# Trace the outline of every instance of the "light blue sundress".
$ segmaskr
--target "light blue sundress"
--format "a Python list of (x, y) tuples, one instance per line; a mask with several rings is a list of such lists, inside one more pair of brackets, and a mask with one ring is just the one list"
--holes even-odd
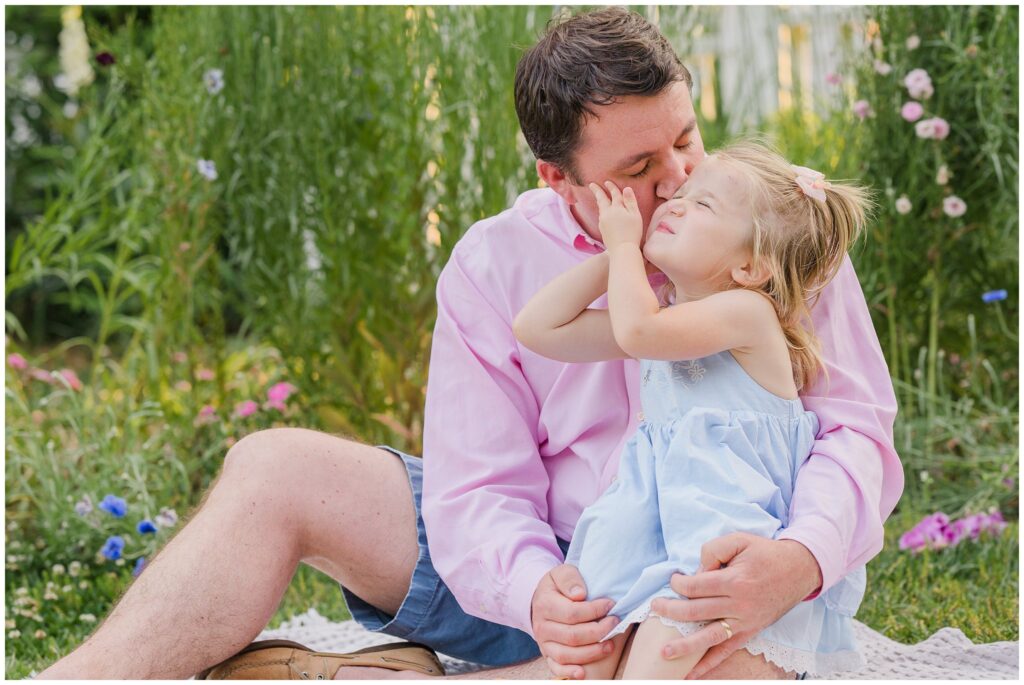
[[(775, 539), (788, 524), (796, 472), (808, 457), (819, 426), (815, 413), (805, 410), (800, 399), (786, 400), (766, 390), (747, 373), (728, 350), (702, 359), (674, 362), (641, 360), (643, 417), (639, 427), (624, 447), (616, 479), (600, 498), (580, 515), (565, 562), (577, 566), (587, 585), (588, 599), (607, 598), (617, 601), (610, 613), (623, 620), (602, 639), (608, 639), (652, 615), (650, 604), (655, 597), (679, 598), (668, 583), (673, 572), (696, 573), (703, 543), (735, 531)], [(852, 619), (862, 599), (867, 576), (861, 566), (813, 600), (803, 601), (748, 642), (746, 648), (785, 669), (819, 676), (862, 668), (865, 662), (857, 650)], [(696, 632), (704, 623), (686, 623), (658, 617), (685, 635)]]

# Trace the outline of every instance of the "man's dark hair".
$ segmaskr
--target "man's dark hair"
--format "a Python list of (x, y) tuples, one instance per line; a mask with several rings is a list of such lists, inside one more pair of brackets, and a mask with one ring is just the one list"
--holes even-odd
[(618, 98), (631, 95), (652, 96), (659, 94), (675, 82), (682, 81), (692, 88), (692, 77), (661, 32), (640, 15), (621, 7), (611, 7), (572, 16), (552, 19), (538, 43), (524, 53), (517, 66), (514, 90), (516, 111), (525, 139), (536, 157), (557, 166), (573, 183), (581, 183), (574, 158), (587, 116), (598, 116), (592, 106), (609, 105)]

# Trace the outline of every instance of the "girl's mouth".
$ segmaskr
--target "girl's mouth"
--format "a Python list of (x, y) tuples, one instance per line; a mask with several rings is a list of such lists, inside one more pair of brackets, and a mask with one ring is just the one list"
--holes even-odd
[(655, 232), (664, 232), (675, 235), (675, 231), (670, 228), (666, 223), (662, 222), (657, 225)]

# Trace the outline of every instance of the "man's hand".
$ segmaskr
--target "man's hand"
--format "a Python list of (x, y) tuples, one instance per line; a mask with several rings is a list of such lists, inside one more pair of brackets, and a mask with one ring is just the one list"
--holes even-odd
[(531, 619), (534, 637), (554, 676), (578, 679), (585, 677), (582, 665), (600, 660), (612, 651), (612, 641), (599, 642), (619, 621), (613, 616), (606, 616), (615, 603), (603, 598), (587, 602), (584, 580), (575, 566), (564, 564), (553, 569), (541, 579), (532, 599)]
[[(681, 621), (710, 622), (698, 632), (671, 642), (662, 650), (666, 659), (708, 650), (688, 675), (686, 679), (697, 679), (714, 669), (755, 635), (778, 619), (821, 585), (820, 568), (808, 549), (794, 540), (773, 540), (743, 533), (735, 533), (707, 542), (701, 549), (701, 571), (693, 576), (673, 574), (670, 587), (688, 600), (656, 599), (651, 608), (659, 614)], [(731, 639), (720, 620), (726, 620), (732, 632)]]

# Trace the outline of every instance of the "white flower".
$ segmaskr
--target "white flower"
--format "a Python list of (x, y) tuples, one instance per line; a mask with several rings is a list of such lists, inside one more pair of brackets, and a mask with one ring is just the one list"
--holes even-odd
[(218, 93), (224, 88), (223, 70), (219, 69), (210, 69), (204, 73), (203, 80), (208, 91), (212, 96)]
[(85, 613), (79, 615), (78, 620), (84, 623), (95, 623), (97, 619), (93, 614)]
[(952, 175), (947, 165), (941, 165), (937, 172), (936, 177), (936, 183), (940, 185), (946, 185), (949, 181)]
[(71, 96), (75, 96), (80, 88), (89, 84), (94, 80), (94, 72), (89, 61), (90, 51), (84, 24), (81, 18), (81, 6), (69, 6), (64, 9), (62, 13), (63, 28), (59, 35), (59, 55), (63, 79), (60, 80), (58, 87)]
[(908, 197), (903, 193), (895, 202), (895, 208), (898, 213), (902, 215), (908, 214), (912, 209), (912, 204)]
[(55, 576), (64, 574), (66, 570), (62, 564), (57, 563), (52, 566), (52, 572)]
[(68, 572), (70, 576), (74, 577), (78, 576), (81, 569), (81, 563), (76, 560), (70, 563), (68, 568)]
[(12, 630), (7, 635), (8, 639), (16, 639), (20, 637), (21, 636), (21, 632), (17, 630)]
[(955, 218), (962, 216), (966, 211), (967, 207), (966, 203), (960, 198), (954, 195), (946, 197), (943, 201), (943, 210), (946, 215), (950, 217)]
[(916, 34), (909, 36), (906, 40), (906, 48), (909, 50), (914, 50), (920, 46), (920, 38)]
[(178, 519), (176, 512), (172, 509), (166, 507), (161, 509), (159, 513), (154, 517), (154, 521), (158, 526), (166, 528), (172, 527), (177, 523)]
[(919, 138), (930, 139), (935, 137), (935, 125), (933, 119), (927, 119), (919, 121), (915, 125), (915, 133)]
[(210, 181), (216, 180), (218, 176), (214, 162), (210, 160), (199, 159), (197, 164), (198, 172)]
[(874, 68), (877, 73), (884, 76), (892, 72), (893, 67), (889, 64), (881, 60), (876, 59), (874, 62)]

